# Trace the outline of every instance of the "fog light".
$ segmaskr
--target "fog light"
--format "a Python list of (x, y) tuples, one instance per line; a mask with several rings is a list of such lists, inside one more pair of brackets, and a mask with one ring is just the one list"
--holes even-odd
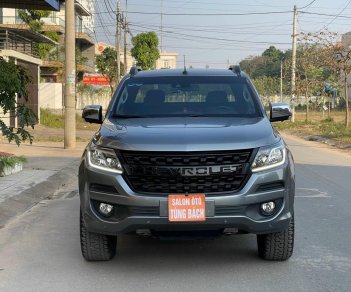
[(275, 208), (275, 204), (272, 200), (272, 202), (268, 202), (264, 203), (261, 204), (261, 211), (262, 211), (264, 215), (270, 215), (274, 212)]
[(112, 205), (104, 203), (100, 203), (99, 207), (99, 211), (102, 215), (107, 216), (108, 216), (112, 215), (113, 207)]

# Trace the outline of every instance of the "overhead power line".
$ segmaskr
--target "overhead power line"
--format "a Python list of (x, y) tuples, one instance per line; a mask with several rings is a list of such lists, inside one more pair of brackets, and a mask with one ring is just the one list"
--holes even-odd
[[(240, 16), (255, 15), (259, 15), (280, 14), (285, 14), (293, 12), (291, 10), (287, 10), (285, 11), (279, 11), (259, 12), (255, 12), (235, 13), (163, 13), (163, 15), (172, 16)], [(161, 13), (159, 12), (150, 12), (132, 11), (128, 11), (129, 14), (151, 15), (161, 15)], [(105, 12), (100, 12), (101, 14), (106, 13), (110, 13), (107, 11)]]
[(339, 14), (333, 14), (317, 13), (313, 12), (299, 11), (299, 13), (303, 14), (314, 15), (325, 16), (329, 17), (333, 17), (337, 16), (337, 18), (340, 18), (351, 19), (351, 16), (341, 15), (340, 15), (342, 12)]
[(312, 1), (306, 5), (298, 9), (304, 9), (312, 5), (316, 0), (314, 0)]
[(329, 23), (324, 26), (326, 28), (332, 23), (339, 17), (340, 17), (340, 16), (350, 4), (351, 2), (351, 0), (349, 1), (348, 1), (345, 7), (336, 15), (335, 16)]
[[(164, 31), (167, 33), (174, 35), (187, 37), (200, 39), (211, 40), (221, 41), (238, 43), (257, 44), (272, 44), (272, 42), (262, 41), (251, 41), (243, 40), (231, 39), (212, 37), (196, 35), (192, 35), (170, 31)], [(276, 44), (286, 45), (291, 43), (285, 42), (273, 42)]]

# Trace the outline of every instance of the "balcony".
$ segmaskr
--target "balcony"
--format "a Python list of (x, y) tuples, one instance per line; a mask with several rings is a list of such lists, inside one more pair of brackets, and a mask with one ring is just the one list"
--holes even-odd
[(0, 28), (0, 50), (11, 50), (36, 58), (40, 58), (38, 48), (39, 43), (57, 44), (55, 42), (48, 38), (38, 33), (31, 31), (27, 29), (7, 28)]
[[(43, 30), (46, 31), (55, 31), (62, 34), (65, 32), (65, 22), (64, 18), (54, 16), (52, 17), (41, 18), (44, 23)], [(94, 33), (92, 29), (82, 24), (82, 22), (76, 21), (76, 38), (88, 44), (93, 45), (95, 44), (94, 37)], [(8, 28), (25, 29), (29, 29), (28, 25), (24, 24), (24, 23), (19, 17), (9, 16), (3, 16), (0, 24), (0, 28)]]
[(91, 16), (91, 14), (89, 10), (81, 3), (76, 0), (75, 1), (75, 9), (76, 13), (77, 13), (82, 16)]
[(93, 38), (94, 33), (91, 29), (83, 25), (76, 25), (76, 39), (86, 43), (86, 44), (95, 45), (94, 36)]

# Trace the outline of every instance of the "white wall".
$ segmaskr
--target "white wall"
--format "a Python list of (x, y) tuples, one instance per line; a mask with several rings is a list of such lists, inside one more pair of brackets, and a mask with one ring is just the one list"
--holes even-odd
[(2, 110), (0, 110), (0, 119), (4, 122), (6, 126), (10, 126), (10, 115), (8, 112), (5, 116)]
[(39, 86), (39, 108), (52, 109), (62, 109), (63, 107), (63, 87), (62, 83), (40, 83)]
[(89, 92), (83, 93), (77, 93), (76, 98), (77, 98), (76, 109), (82, 109), (86, 106), (88, 105), (97, 104), (102, 106), (104, 110), (106, 110), (108, 106), (111, 99), (111, 93), (109, 88), (105, 86), (104, 90), (98, 92), (94, 92), (88, 93)]
[(92, 15), (93, 16), (83, 17), (83, 25), (84, 25), (89, 28), (91, 28), (91, 29), (95, 27), (95, 15), (93, 14), (95, 11), (95, 0), (78, 0)]
[(156, 69), (176, 69), (177, 65), (177, 58), (178, 54), (176, 53), (160, 53), (160, 57), (156, 62)]
[(15, 24), (16, 22), (16, 17), (15, 19), (16, 14), (16, 10), (14, 9), (8, 8), (0, 8), (1, 9), (2, 9), (2, 15), (3, 13), (2, 19), (2, 23), (5, 24)]
[[(39, 83), (39, 108), (54, 110), (63, 110), (63, 87), (62, 83)], [(76, 95), (76, 109), (83, 109), (85, 106), (93, 104), (98, 104), (103, 106), (103, 109), (106, 109), (111, 99), (111, 95), (109, 87), (104, 87), (103, 90), (96, 92), (87, 92), (83, 93), (77, 92)]]

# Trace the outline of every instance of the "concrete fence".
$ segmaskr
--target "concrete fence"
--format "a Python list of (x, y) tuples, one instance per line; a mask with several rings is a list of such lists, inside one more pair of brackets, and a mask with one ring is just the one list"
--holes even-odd
[[(81, 87), (77, 87), (76, 100), (76, 109), (81, 110), (87, 105), (94, 104), (98, 104), (103, 106), (103, 109), (106, 109), (111, 99), (111, 93), (109, 87), (103, 86), (86, 86)], [(62, 83), (39, 83), (39, 107), (55, 111), (63, 109), (64, 105), (64, 88)]]
[(42, 108), (49, 109), (58, 110), (63, 108), (63, 87), (62, 83), (40, 83), (39, 86), (39, 107)]

